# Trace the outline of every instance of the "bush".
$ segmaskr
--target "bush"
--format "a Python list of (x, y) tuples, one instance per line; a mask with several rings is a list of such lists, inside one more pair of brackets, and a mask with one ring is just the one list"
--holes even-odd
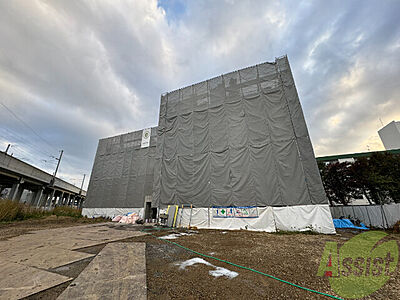
[(8, 221), (17, 219), (17, 216), (21, 214), (21, 207), (16, 203), (10, 200), (0, 200), (0, 221)]
[(33, 218), (39, 218), (50, 214), (50, 213), (34, 207), (25, 204), (10, 200), (6, 200), (0, 199), (0, 222), (7, 222), (17, 220), (21, 220)]
[(26, 204), (20, 203), (12, 200), (0, 199), (0, 222), (7, 222), (37, 218), (41, 218), (52, 215), (61, 216), (66, 216), (76, 218), (80, 218), (82, 217), (80, 209), (69, 207), (63, 206), (57, 207), (51, 210), (45, 210), (41, 208), (32, 207)]

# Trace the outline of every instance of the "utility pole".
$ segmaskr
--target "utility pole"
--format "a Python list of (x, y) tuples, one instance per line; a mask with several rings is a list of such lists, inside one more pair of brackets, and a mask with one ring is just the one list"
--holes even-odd
[(84, 174), (81, 186), (79, 194), (80, 196), (82, 193), (82, 191), (85, 179), (86, 174)]
[[(50, 182), (50, 186), (54, 186), (56, 176), (60, 163), (63, 154), (63, 150), (60, 151), (60, 157), (58, 158), (54, 158), (59, 161), (58, 162), (54, 173), (52, 178)], [(50, 201), (49, 205), (51, 208), (53, 204), (52, 202), (55, 195), (56, 190), (53, 187), (52, 193), (50, 197)], [(54, 201), (55, 203), (56, 199), (56, 197)], [(46, 202), (44, 206), (46, 207)]]
[(12, 144), (8, 144), (8, 145), (5, 151), (5, 153), (6, 155), (8, 151), (11, 145)]
[(53, 177), (51, 181), (51, 185), (54, 185), (55, 179), (60, 163), (63, 153), (63, 149), (62, 151), (61, 149), (60, 156), (59, 158), (55, 158), (57, 161), (58, 159), (58, 161), (55, 171), (53, 175)]

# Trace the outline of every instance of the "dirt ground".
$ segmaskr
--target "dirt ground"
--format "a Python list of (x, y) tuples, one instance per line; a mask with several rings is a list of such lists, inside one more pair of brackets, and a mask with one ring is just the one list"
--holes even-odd
[[(200, 230), (198, 234), (186, 236), (171, 240), (191, 249), (272, 275), (299, 285), (330, 294), (336, 295), (331, 289), (327, 278), (321, 278), (316, 275), (323, 250), (327, 241), (335, 241), (342, 244), (359, 232), (343, 231), (334, 236), (302, 234), (273, 234), (243, 231), (230, 231)], [(146, 241), (148, 299), (313, 299), (330, 298), (308, 292), (266, 277), (262, 275), (210, 259), (203, 258), (216, 266), (223, 267), (240, 274), (236, 278), (230, 279), (223, 277), (216, 278), (209, 275), (210, 266), (199, 264), (188, 267), (184, 270), (180, 270), (176, 263), (199, 256), (164, 241), (158, 240), (153, 237), (146, 236), (134, 239)], [(379, 291), (364, 299), (400, 299), (400, 273), (398, 268), (395, 274)], [(390, 235), (400, 243), (400, 235)], [(164, 232), (156, 235), (164, 235), (168, 233)]]
[(106, 222), (108, 220), (99, 218), (98, 219), (80, 218), (76, 218), (64, 216), (57, 216), (54, 215), (43, 218), (37, 219), (30, 219), (21, 221), (7, 222), (0, 222), (0, 240), (4, 240), (12, 237), (27, 233), (27, 232), (45, 229), (50, 229), (55, 228), (76, 226), (94, 223)]
[[(359, 231), (339, 231), (337, 235), (270, 233), (243, 231), (200, 230), (196, 233), (170, 240), (193, 250), (260, 271), (308, 288), (334, 295), (327, 278), (316, 276), (325, 243), (329, 241), (336, 241), (340, 245), (356, 235)], [(327, 297), (311, 293), (253, 272), (207, 258), (203, 258), (213, 265), (237, 272), (238, 276), (231, 279), (224, 277), (213, 277), (208, 272), (214, 268), (201, 264), (197, 264), (181, 270), (177, 264), (186, 260), (200, 256), (178, 247), (165, 241), (157, 239), (152, 235), (130, 238), (124, 242), (146, 242), (147, 299), (330, 299)], [(45, 224), (39, 224), (33, 221), (14, 225), (9, 228), (0, 224), (0, 238), (31, 230), (76, 225), (82, 225), (66, 218), (60, 218), (56, 220), (47, 220)], [(400, 299), (400, 271), (398, 267), (396, 272), (386, 284), (379, 290), (365, 299)], [(51, 271), (76, 278), (83, 269), (90, 263), (91, 259), (87, 259)], [(29, 299), (54, 299), (70, 284), (67, 283), (29, 297)], [(89, 253), (97, 254), (105, 245), (100, 245), (83, 250)], [(168, 235), (174, 231), (169, 230), (149, 231), (156, 236)], [(125, 230), (140, 230), (144, 227), (125, 226), (118, 229)], [(400, 242), (400, 234), (390, 234), (390, 237)]]

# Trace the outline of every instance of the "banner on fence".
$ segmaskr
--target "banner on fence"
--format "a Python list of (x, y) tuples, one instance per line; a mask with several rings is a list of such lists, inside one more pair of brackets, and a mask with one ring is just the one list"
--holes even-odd
[(257, 207), (252, 206), (244, 207), (221, 206), (220, 206), (214, 206), (213, 209), (213, 217), (216, 218), (257, 218), (258, 216), (258, 212)]

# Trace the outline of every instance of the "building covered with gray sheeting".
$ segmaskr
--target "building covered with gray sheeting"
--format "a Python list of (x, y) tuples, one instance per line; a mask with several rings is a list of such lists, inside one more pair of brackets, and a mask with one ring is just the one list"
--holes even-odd
[(265, 63), (230, 73), (181, 89), (168, 93), (161, 97), (161, 105), (158, 132), (156, 176), (155, 181), (155, 201), (161, 205), (174, 204), (192, 204), (198, 207), (210, 207), (218, 205), (235, 206), (278, 206), (320, 204), (328, 203), (322, 184), (303, 114), (287, 58), (283, 57), (272, 63)]
[(202, 228), (248, 229), (269, 231), (284, 230), (313, 230), (325, 233), (335, 232), (327, 200), (318, 169), (296, 88), (287, 57), (285, 56), (275, 60), (229, 73), (162, 95), (160, 109), (154, 183), (153, 204), (162, 207), (166, 205), (178, 205), (178, 225)]
[(130, 209), (136, 208), (147, 219), (149, 207), (164, 208), (169, 205), (180, 206), (174, 219), (179, 221), (176, 225), (203, 228), (245, 229), (266, 231), (287, 230), (313, 230), (324, 233), (335, 233), (327, 200), (320, 176), (287, 56), (275, 60), (229, 73), (165, 94), (161, 96), (159, 123), (157, 130), (152, 129), (151, 147), (143, 149), (140, 145), (142, 136), (141, 131), (111, 138), (100, 140), (88, 191), (87, 200), (83, 213), (89, 216), (104, 215), (111, 216), (123, 211), (119, 208)]
[(100, 138), (95, 158), (85, 203), (84, 213), (89, 216), (112, 216), (129, 212), (140, 212), (145, 206), (145, 201), (148, 199), (151, 203), (151, 198), (153, 190), (154, 167), (157, 138), (157, 133), (156, 128), (151, 128), (150, 143), (148, 147), (142, 147), (143, 134), (142, 130), (107, 138), (101, 139)]

